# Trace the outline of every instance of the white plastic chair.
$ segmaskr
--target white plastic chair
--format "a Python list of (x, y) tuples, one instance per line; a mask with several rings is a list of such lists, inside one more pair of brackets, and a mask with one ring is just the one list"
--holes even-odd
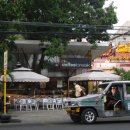
[(47, 98), (43, 98), (42, 101), (43, 111), (45, 109), (49, 110), (48, 105), (48, 99)]
[(20, 111), (24, 110), (28, 110), (27, 102), (26, 99), (20, 99), (19, 103), (20, 101)]
[(63, 109), (63, 103), (62, 98), (57, 98), (56, 101), (57, 101), (56, 104), (56, 108), (59, 109)]
[(31, 103), (32, 105), (32, 100), (30, 99), (26, 99), (27, 107), (26, 111), (27, 110), (31, 110), (32, 112), (32, 107)]
[(57, 103), (56, 98), (51, 99), (53, 100), (54, 110), (56, 108), (57, 110)]
[(38, 110), (38, 103), (36, 99), (31, 99), (31, 108), (35, 107), (35, 110)]
[(49, 98), (48, 101), (48, 109), (50, 110), (54, 110), (54, 102), (52, 98)]
[(20, 99), (18, 99), (14, 98), (14, 107), (17, 111), (20, 107), (20, 101), (19, 103)]

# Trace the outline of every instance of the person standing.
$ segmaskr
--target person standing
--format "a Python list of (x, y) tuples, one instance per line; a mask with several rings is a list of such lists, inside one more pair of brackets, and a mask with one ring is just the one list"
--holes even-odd
[(81, 93), (82, 89), (80, 85), (75, 82), (72, 84), (74, 84), (75, 90), (75, 95), (76, 99), (77, 97), (81, 97)]

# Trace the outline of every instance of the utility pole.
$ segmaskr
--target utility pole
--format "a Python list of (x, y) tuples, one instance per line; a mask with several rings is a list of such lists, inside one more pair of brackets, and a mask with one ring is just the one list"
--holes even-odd
[(11, 118), (11, 116), (6, 113), (7, 111), (7, 110), (6, 106), (7, 108), (6, 103), (6, 79), (7, 73), (8, 59), (8, 53), (7, 49), (4, 53), (4, 96), (3, 94), (4, 98), (4, 105), (3, 103), (4, 107), (4, 114), (0, 115), (0, 119), (2, 123), (6, 123), (10, 122)]

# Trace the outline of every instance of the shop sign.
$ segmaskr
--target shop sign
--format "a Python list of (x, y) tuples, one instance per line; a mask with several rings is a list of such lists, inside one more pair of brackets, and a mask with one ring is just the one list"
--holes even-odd
[(121, 44), (121, 42), (117, 47), (116, 52), (123, 53), (129, 53), (130, 51), (130, 43), (125, 44)]
[(117, 64), (115, 63), (99, 63), (101, 64), (96, 66), (97, 68), (106, 69), (112, 69), (113, 67), (117, 67)]
[(60, 63), (60, 67), (65, 68), (90, 68), (91, 66), (91, 61), (89, 59), (85, 58), (66, 58), (62, 59)]

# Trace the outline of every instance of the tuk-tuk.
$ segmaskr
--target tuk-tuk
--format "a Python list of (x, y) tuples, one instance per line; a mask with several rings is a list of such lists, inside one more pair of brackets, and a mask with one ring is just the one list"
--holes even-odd
[[(108, 82), (102, 83), (97, 86), (96, 90), (85, 96), (77, 98), (68, 98), (65, 103), (65, 107), (66, 111), (70, 117), (72, 121), (76, 123), (78, 122), (82, 122), (85, 124), (91, 124), (95, 122), (97, 118), (117, 117), (119, 117), (130, 116), (130, 81), (111, 81), (113, 82)], [(120, 95), (120, 99), (116, 99), (112, 96), (110, 96), (110, 91), (112, 91), (112, 88), (113, 86), (117, 88)], [(108, 107), (109, 104), (110, 106), (110, 102), (108, 101), (111, 101), (114, 100), (113, 104), (111, 104), (111, 107)]]

